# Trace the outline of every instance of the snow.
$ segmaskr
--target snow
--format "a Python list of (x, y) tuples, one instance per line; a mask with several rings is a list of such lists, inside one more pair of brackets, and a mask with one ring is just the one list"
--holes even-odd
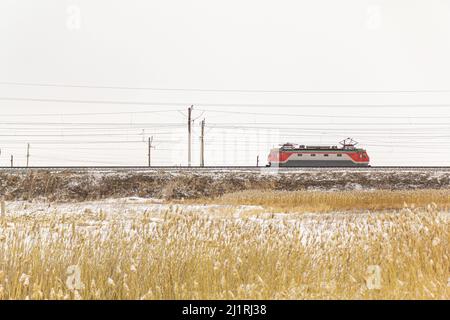
[(250, 206), (244, 205), (240, 206), (220, 205), (178, 204), (166, 203), (161, 199), (133, 197), (128, 198), (110, 199), (96, 201), (76, 202), (57, 202), (35, 201), (31, 202), (25, 201), (17, 201), (7, 203), (6, 209), (9, 216), (19, 217), (22, 216), (42, 216), (59, 214), (78, 215), (106, 213), (111, 216), (133, 217), (137, 215), (150, 214), (159, 215), (169, 211), (181, 211), (184, 213), (193, 213), (212, 214), (217, 213), (226, 209), (232, 209), (237, 217), (247, 212), (263, 209), (259, 206)]
[[(246, 228), (258, 228), (263, 232), (252, 241), (264, 241), (264, 232), (274, 227), (288, 237), (292, 237), (295, 231), (300, 231), (302, 236), (300, 240), (302, 246), (317, 242), (324, 243), (334, 241), (338, 235), (343, 245), (354, 239), (349, 227), (367, 231), (374, 230), (381, 230), (387, 226), (368, 224), (369, 213), (317, 213), (302, 214), (281, 212), (277, 213), (265, 212), (263, 208), (259, 206), (201, 205), (164, 203), (162, 199), (152, 199), (132, 197), (119, 199), (108, 199), (100, 201), (93, 201), (70, 203), (52, 203), (41, 201), (28, 202), (20, 201), (12, 202), (7, 204), (7, 215), (11, 217), (33, 218), (29, 221), (37, 221), (48, 218), (59, 218), (60, 228), (66, 228), (70, 230), (71, 221), (83, 221), (77, 223), (77, 231), (99, 234), (101, 239), (106, 240), (113, 224), (119, 224), (130, 238), (134, 235), (133, 224), (135, 219), (140, 216), (148, 217), (149, 228), (154, 229), (158, 225), (165, 222), (165, 213), (169, 211), (184, 215), (192, 213), (203, 215), (212, 220), (217, 219), (228, 225), (236, 224)], [(57, 233), (50, 232), (49, 228), (41, 228), (40, 232), (43, 238), (55, 241)], [(3, 232), (14, 230), (14, 224), (9, 224)], [(27, 237), (30, 245), (38, 238), (34, 237)], [(67, 222), (61, 222), (61, 218), (67, 218)]]

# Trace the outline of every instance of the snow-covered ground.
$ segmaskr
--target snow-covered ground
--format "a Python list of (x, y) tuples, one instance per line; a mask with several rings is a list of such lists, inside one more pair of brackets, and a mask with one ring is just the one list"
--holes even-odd
[[(304, 246), (310, 243), (325, 243), (338, 239), (344, 246), (352, 241), (356, 230), (358, 234), (375, 231), (379, 232), (390, 226), (390, 222), (386, 222), (382, 225), (373, 222), (373, 218), (381, 213), (348, 213), (344, 212), (299, 214), (295, 213), (272, 213), (259, 206), (206, 205), (176, 204), (166, 203), (162, 200), (132, 197), (117, 199), (109, 199), (98, 201), (76, 202), (66, 203), (39, 201), (20, 201), (8, 202), (6, 206), (8, 220), (12, 220), (2, 232), (7, 233), (15, 228), (15, 220), (23, 222), (24, 218), (32, 224), (54, 220), (64, 224), (68, 229), (72, 221), (76, 221), (77, 228), (98, 232), (107, 238), (107, 232), (112, 232), (112, 225), (119, 225), (127, 232), (131, 232), (133, 224), (145, 217), (150, 225), (154, 227), (165, 222), (165, 215), (174, 213), (186, 216), (193, 214), (213, 220), (221, 220), (227, 225), (233, 225), (237, 227), (257, 228), (263, 232), (272, 228), (288, 236), (299, 231), (302, 235), (301, 241)], [(44, 238), (48, 236), (46, 228), (42, 228)], [(391, 213), (394, 215), (403, 213)]]
[(109, 199), (96, 201), (74, 202), (67, 202), (27, 201), (20, 201), (8, 202), (6, 207), (8, 215), (16, 217), (23, 216), (31, 217), (36, 216), (59, 215), (80, 215), (100, 213), (113, 217), (119, 217), (126, 218), (139, 216), (144, 214), (158, 216), (162, 215), (169, 211), (172, 212), (195, 213), (218, 215), (221, 217), (231, 212), (233, 217), (240, 217), (240, 215), (245, 213), (264, 209), (261, 207), (255, 206), (207, 205), (181, 204), (172, 204), (160, 199), (129, 197), (130, 198)]

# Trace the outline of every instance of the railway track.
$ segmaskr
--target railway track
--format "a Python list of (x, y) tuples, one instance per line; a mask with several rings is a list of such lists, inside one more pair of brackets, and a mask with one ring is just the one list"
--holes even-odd
[(382, 166), (360, 167), (284, 167), (280, 168), (268, 167), (244, 166), (213, 166), (201, 167), (169, 166), (154, 166), (150, 167), (146, 166), (36, 166), (34, 167), (0, 167), (0, 171), (8, 172), (21, 171), (153, 171), (157, 170), (168, 171), (189, 171), (193, 172), (218, 171), (274, 171), (278, 170), (282, 172), (297, 171), (327, 171), (331, 170), (340, 171), (399, 171), (408, 170), (415, 171), (450, 171), (450, 166)]

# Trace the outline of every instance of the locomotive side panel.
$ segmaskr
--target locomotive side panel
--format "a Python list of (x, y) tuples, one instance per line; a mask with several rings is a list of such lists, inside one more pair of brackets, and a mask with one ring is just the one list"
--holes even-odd
[(370, 160), (365, 150), (351, 151), (343, 151), (336, 152), (336, 150), (330, 150), (330, 152), (300, 151), (290, 151), (276, 150), (277, 149), (271, 151), (269, 158), (269, 166), (290, 167), (362, 167), (369, 166)]

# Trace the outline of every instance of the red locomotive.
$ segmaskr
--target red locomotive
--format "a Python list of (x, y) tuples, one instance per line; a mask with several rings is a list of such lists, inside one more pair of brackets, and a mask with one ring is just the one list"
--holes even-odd
[(287, 143), (278, 148), (272, 149), (268, 157), (269, 165), (267, 166), (280, 167), (368, 167), (370, 162), (369, 157), (365, 149), (356, 148), (357, 142), (350, 138), (348, 138), (340, 142), (341, 147), (335, 146), (309, 146)]

